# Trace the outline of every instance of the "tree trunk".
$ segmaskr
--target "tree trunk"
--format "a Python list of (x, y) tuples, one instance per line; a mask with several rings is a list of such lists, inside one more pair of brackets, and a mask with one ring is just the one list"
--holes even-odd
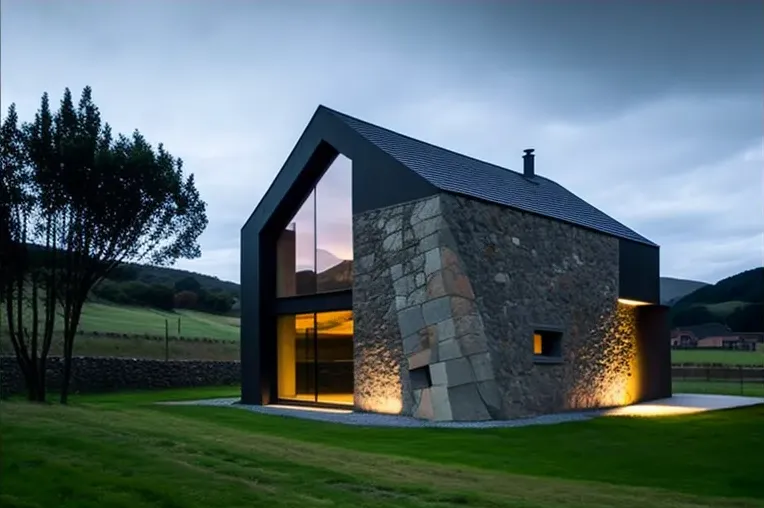
[(60, 404), (68, 404), (68, 398), (72, 367), (73, 347), (84, 301), (84, 296), (79, 301), (75, 302), (71, 311), (70, 319), (64, 330), (64, 345), (63, 358), (64, 364), (62, 381), (60, 395)]
[(27, 394), (27, 399), (32, 402), (44, 402), (45, 400), (44, 388), (40, 390), (40, 376), (35, 367), (38, 367), (18, 353), (16, 356), (18, 364), (25, 382), (25, 386)]
[(65, 352), (64, 357), (64, 361), (63, 374), (61, 386), (60, 397), (60, 403), (64, 405), (68, 403), (68, 398), (69, 388), (71, 373), (71, 355)]
[(37, 402), (46, 402), (46, 397), (47, 393), (46, 386), (47, 370), (46, 359), (47, 358), (43, 357), (38, 359), (37, 370), (37, 383), (38, 397)]

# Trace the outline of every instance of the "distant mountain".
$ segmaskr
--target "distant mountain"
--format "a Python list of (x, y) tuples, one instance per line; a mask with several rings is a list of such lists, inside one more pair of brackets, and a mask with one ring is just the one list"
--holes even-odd
[[(319, 273), (324, 271), (343, 262), (344, 261), (325, 249), (316, 249), (316, 253), (315, 262)], [(313, 259), (308, 263), (297, 264), (297, 268), (298, 272), (307, 271), (313, 271)]]
[(722, 280), (712, 285), (705, 285), (677, 300), (672, 307), (670, 313), (672, 325), (676, 328), (711, 323), (722, 323), (735, 332), (764, 332), (764, 267), (754, 269), (748, 270)]
[(708, 285), (708, 283), (698, 281), (683, 279), (668, 277), (660, 277), (660, 299), (662, 304), (667, 305), (671, 305), (684, 296), (700, 288)]
[(304, 270), (296, 273), (297, 294), (309, 294), (314, 292), (317, 287), (320, 292), (342, 290), (352, 288), (353, 275), (352, 272), (353, 262), (349, 260), (343, 260), (338, 264), (316, 275), (312, 270)]
[(316, 260), (317, 272), (321, 273), (343, 262), (344, 261), (327, 250), (321, 249), (316, 249)]
[(675, 307), (688, 307), (692, 305), (700, 305), (719, 304), (731, 302), (758, 303), (764, 302), (764, 266), (739, 273), (721, 280), (714, 285), (706, 285), (688, 294), (677, 301)]
[(238, 296), (240, 292), (240, 288), (239, 284), (229, 281), (225, 281), (213, 276), (198, 273), (174, 268), (134, 264), (131, 263), (126, 265), (137, 270), (136, 280), (149, 284), (157, 283), (172, 286), (179, 280), (188, 277), (194, 277), (206, 291), (222, 291)]

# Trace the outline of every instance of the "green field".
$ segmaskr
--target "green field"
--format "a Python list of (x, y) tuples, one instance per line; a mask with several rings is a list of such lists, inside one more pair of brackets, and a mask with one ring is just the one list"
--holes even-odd
[(673, 393), (691, 393), (710, 394), (737, 395), (755, 397), (764, 397), (764, 382), (748, 381), (744, 383), (735, 382), (707, 381), (691, 381), (673, 380)]
[(714, 363), (730, 365), (760, 365), (764, 366), (764, 349), (760, 347), (756, 352), (715, 349), (706, 350), (702, 349), (694, 349), (672, 350), (672, 363), (694, 363), (701, 364)]
[(181, 335), (185, 337), (203, 337), (232, 340), (239, 340), (239, 319), (234, 317), (222, 316), (186, 310), (177, 310), (170, 312), (146, 308), (127, 307), (96, 303), (88, 303), (85, 307), (79, 328), (86, 332), (108, 332), (128, 334), (145, 334), (159, 336), (165, 336), (165, 320), (168, 320), (170, 336), (178, 336), (177, 327), (179, 318), (181, 323)]
[[(84, 307), (80, 325), (81, 334), (75, 340), (74, 354), (81, 356), (104, 356), (165, 359), (165, 320), (167, 320), (170, 340), (168, 345), (169, 359), (239, 360), (239, 318), (185, 310), (169, 312), (146, 308), (121, 306), (89, 302)], [(0, 333), (0, 354), (14, 354), (10, 339), (6, 333)], [(55, 334), (50, 355), (60, 355), (63, 349), (63, 342), (60, 334)], [(178, 340), (178, 318), (180, 320), (182, 340)]]
[(251, 507), (454, 507), (458, 506), (577, 507), (752, 507), (764, 504), (764, 485), (761, 481), (761, 458), (764, 453), (764, 406), (696, 415), (648, 419), (615, 417), (565, 424), (508, 429), (396, 429), (356, 427), (253, 414), (237, 409), (154, 405), (156, 400), (236, 395), (235, 388), (79, 397), (71, 407), (36, 405), (20, 402), (0, 402), (2, 444), (0, 505), (11, 507)]
[(749, 305), (749, 302), (735, 301), (729, 301), (713, 304), (709, 304), (697, 305), (706, 307), (710, 313), (720, 317), (725, 317), (727, 316), (739, 308)]
[(181, 329), (180, 335), (184, 337), (202, 337), (238, 341), (239, 337), (239, 318), (235, 317), (217, 315), (187, 310), (176, 310), (171, 312), (148, 308), (121, 306), (102, 303), (87, 302), (84, 307), (79, 329), (85, 333), (111, 333), (135, 335), (165, 336), (165, 319), (168, 323), (170, 336), (178, 336), (178, 319), (180, 319)]

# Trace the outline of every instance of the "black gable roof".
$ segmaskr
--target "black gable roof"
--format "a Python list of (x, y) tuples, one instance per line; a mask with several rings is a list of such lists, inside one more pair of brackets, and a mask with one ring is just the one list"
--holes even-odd
[(544, 177), (536, 176), (531, 179), (525, 177), (520, 173), (438, 147), (363, 121), (322, 106), (318, 109), (324, 109), (338, 118), (364, 138), (441, 190), (474, 198), (545, 216), (592, 229), (618, 237), (654, 246), (655, 244), (588, 203), (560, 185)]

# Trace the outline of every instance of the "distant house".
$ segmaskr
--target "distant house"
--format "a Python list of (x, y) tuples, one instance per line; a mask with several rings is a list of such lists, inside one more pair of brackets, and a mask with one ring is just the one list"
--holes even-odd
[(719, 323), (706, 324), (674, 329), (671, 333), (671, 347), (688, 348), (719, 348), (752, 351), (756, 350), (758, 344), (764, 343), (764, 333), (747, 333), (733, 332), (726, 326)]
[(553, 181), (536, 173), (532, 148), (516, 160), (523, 171), (513, 171), (423, 142), (320, 106), (241, 232), (241, 328), (242, 402), (252, 404), (328, 405), (442, 421), (504, 419), (576, 409), (620, 405), (671, 395), (671, 374), (667, 307), (660, 305), (659, 247)]
[(705, 324), (681, 327), (677, 327), (671, 331), (671, 347), (698, 347), (698, 342), (702, 339), (709, 337), (720, 336), (729, 336), (732, 332), (728, 327), (720, 323), (705, 323)]

